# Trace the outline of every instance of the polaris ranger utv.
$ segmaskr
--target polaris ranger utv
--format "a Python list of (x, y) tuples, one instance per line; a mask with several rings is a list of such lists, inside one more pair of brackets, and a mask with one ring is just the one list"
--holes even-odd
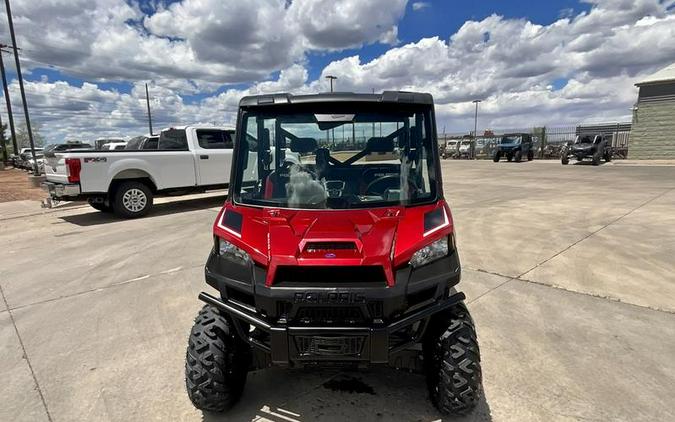
[(509, 162), (513, 161), (520, 162), (524, 156), (528, 161), (532, 161), (534, 157), (533, 141), (531, 135), (526, 133), (518, 133), (516, 134), (507, 134), (502, 137), (499, 142), (493, 159), (494, 162), (498, 162), (502, 157), (506, 157)]
[(344, 366), (358, 368), (381, 364), (425, 372), (431, 401), (444, 414), (465, 414), (475, 407), (481, 395), (480, 357), (474, 325), (464, 302), (465, 294), (456, 290), (461, 271), (450, 210), (443, 196), (433, 102), (430, 94), (386, 91), (381, 94), (334, 93), (296, 96), (285, 94), (246, 97), (241, 100), (237, 124), (230, 194), (213, 226), (214, 244), (205, 267), (206, 282), (218, 291), (216, 295), (203, 292), (198, 297), (206, 303), (196, 319), (190, 335), (186, 359), (187, 394), (198, 410), (224, 412), (241, 396), (248, 371), (275, 365), (289, 367)]

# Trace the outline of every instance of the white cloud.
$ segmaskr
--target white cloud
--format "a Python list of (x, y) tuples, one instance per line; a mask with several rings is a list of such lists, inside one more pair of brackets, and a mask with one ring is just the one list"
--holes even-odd
[(413, 11), (418, 11), (427, 8), (428, 8), (432, 5), (428, 2), (424, 2), (422, 1), (420, 2), (416, 2), (412, 3), (412, 7)]
[[(123, 20), (143, 21), (143, 14), (135, 7), (112, 0), (97, 0), (113, 7), (106, 12), (82, 0), (62, 3), (83, 27), (74, 30), (70, 18), (49, 19), (50, 14), (61, 13), (56, 0), (45, 2), (46, 10), (18, 1), (21, 19), (16, 26), (44, 36), (26, 36), (24, 57), (36, 61), (53, 60), (70, 72), (90, 79), (103, 78), (128, 80), (136, 84), (130, 94), (103, 89), (88, 82), (79, 87), (62, 82), (45, 81), (28, 83), (29, 103), (46, 136), (53, 140), (71, 137), (90, 139), (101, 133), (131, 135), (146, 132), (143, 79), (152, 79), (151, 96), (162, 99), (153, 111), (157, 126), (202, 122), (233, 123), (239, 98), (244, 95), (284, 91), (306, 93), (329, 90), (324, 75), (338, 75), (337, 90), (364, 92), (399, 89), (431, 92), (436, 99), (439, 127), (447, 126), (449, 130), (465, 130), (473, 126), (473, 99), (481, 98), (479, 126), (492, 128), (574, 123), (591, 120), (630, 120), (630, 108), (636, 97), (635, 80), (675, 60), (675, 13), (671, 3), (654, 0), (620, 1), (594, 1), (591, 10), (543, 26), (525, 19), (508, 19), (494, 15), (479, 21), (468, 21), (449, 38), (429, 37), (393, 47), (368, 62), (355, 54), (329, 63), (315, 80), (310, 80), (305, 55), (307, 51), (330, 51), (376, 42), (395, 41), (405, 2), (396, 3), (377, 14), (368, 2), (341, 2), (334, 7), (319, 1), (259, 2), (254, 9), (244, 2), (183, 1), (144, 19), (149, 34), (126, 24)], [(222, 89), (224, 82), (250, 81), (247, 88)], [(224, 40), (234, 28), (218, 28), (230, 25), (253, 30)], [(188, 102), (186, 95), (216, 92), (220, 93)], [(76, 31), (81, 31), (80, 42), (90, 47), (75, 48)], [(265, 80), (265, 75), (280, 70), (275, 80)], [(222, 3), (232, 15), (222, 14)], [(67, 45), (69, 54), (57, 51)], [(59, 19), (66, 19), (70, 25), (59, 24)], [(284, 50), (281, 55), (267, 49)], [(49, 45), (59, 45), (49, 52)]]

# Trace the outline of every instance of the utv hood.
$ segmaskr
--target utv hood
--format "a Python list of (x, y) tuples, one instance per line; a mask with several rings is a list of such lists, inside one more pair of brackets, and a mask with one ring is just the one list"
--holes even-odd
[[(425, 236), (425, 215), (441, 207), (446, 218), (442, 226), (453, 227), (445, 203), (407, 208), (403, 207), (387, 207), (364, 210), (297, 210), (273, 208), (235, 207), (226, 206), (213, 227), (215, 234), (225, 238), (246, 251), (257, 264), (267, 267), (267, 285), (272, 285), (277, 267), (288, 266), (381, 266), (391, 286), (394, 282), (394, 268), (405, 265), (415, 251), (437, 237), (440, 232)], [(242, 217), (231, 218), (236, 214)]]

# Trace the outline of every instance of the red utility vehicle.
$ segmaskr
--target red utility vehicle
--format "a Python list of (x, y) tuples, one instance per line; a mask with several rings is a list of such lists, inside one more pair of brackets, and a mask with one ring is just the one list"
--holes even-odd
[(383, 364), (426, 372), (430, 398), (442, 413), (464, 414), (476, 406), (481, 394), (480, 356), (474, 326), (464, 302), (464, 294), (456, 290), (461, 273), (450, 210), (443, 197), (433, 100), (429, 93), (385, 92), (381, 94), (337, 93), (295, 96), (288, 94), (244, 97), (240, 102), (229, 197), (214, 223), (214, 246), (205, 268), (206, 280), (219, 294), (200, 293), (200, 299), (207, 303), (197, 317), (190, 335), (186, 361), (186, 380), (189, 397), (199, 410), (225, 412), (241, 395), (248, 371), (275, 365), (291, 367), (346, 365), (356, 367)]

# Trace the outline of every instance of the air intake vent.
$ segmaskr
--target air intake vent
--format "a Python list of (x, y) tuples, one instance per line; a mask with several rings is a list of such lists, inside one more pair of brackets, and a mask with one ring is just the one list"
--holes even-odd
[(386, 276), (382, 266), (279, 266), (276, 271), (274, 285), (280, 285), (287, 283), (306, 286), (316, 285), (319, 286), (326, 284), (342, 285), (367, 283), (380, 284), (386, 284)]
[(305, 246), (305, 251), (310, 252), (322, 251), (341, 250), (356, 250), (356, 246), (354, 242), (308, 242)]

